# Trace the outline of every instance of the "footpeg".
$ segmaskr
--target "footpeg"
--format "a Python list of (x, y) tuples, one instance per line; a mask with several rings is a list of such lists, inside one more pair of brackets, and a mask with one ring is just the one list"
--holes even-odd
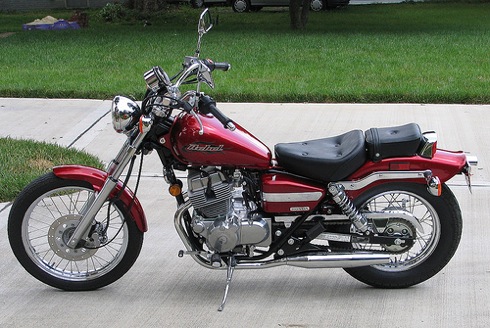
[(211, 256), (211, 264), (213, 268), (220, 268), (222, 265), (221, 258), (218, 253), (217, 255), (216, 253)]

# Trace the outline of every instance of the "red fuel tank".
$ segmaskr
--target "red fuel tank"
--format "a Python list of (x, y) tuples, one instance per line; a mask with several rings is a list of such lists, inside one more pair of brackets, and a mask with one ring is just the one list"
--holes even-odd
[(221, 123), (213, 117), (198, 114), (204, 129), (203, 135), (199, 135), (200, 124), (193, 115), (183, 112), (175, 121), (170, 132), (170, 138), (174, 155), (182, 162), (189, 165), (245, 167), (255, 169), (266, 169), (270, 167), (272, 155), (268, 147), (247, 131), (236, 123), (236, 130), (232, 131), (225, 129)]

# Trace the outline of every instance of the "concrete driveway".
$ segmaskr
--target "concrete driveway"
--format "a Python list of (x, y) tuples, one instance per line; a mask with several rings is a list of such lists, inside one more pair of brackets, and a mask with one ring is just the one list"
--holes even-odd
[[(473, 195), (469, 193), (462, 177), (455, 177), (449, 184), (461, 204), (464, 221), (463, 238), (455, 257), (437, 276), (415, 287), (399, 290), (384, 290), (368, 287), (352, 278), (340, 269), (310, 269), (280, 267), (264, 270), (236, 270), (225, 311), (218, 312), (227, 273), (204, 269), (188, 257), (178, 258), (177, 253), (183, 247), (173, 227), (174, 203), (166, 190), (156, 155), (147, 157), (142, 182), (138, 196), (146, 211), (149, 227), (140, 257), (130, 271), (116, 283), (94, 292), (63, 292), (44, 285), (26, 273), (14, 257), (7, 241), (6, 223), (9, 205), (0, 203), (0, 327), (80, 326), (101, 327), (391, 327), (490, 327), (490, 237), (488, 201), (490, 197), (490, 180), (487, 164), (490, 159), (490, 106), (432, 105), (403, 104), (395, 105), (306, 104), (220, 104), (220, 108), (272, 148), (275, 143), (331, 136), (354, 128), (367, 129), (373, 126), (385, 126), (416, 122), (425, 130), (437, 130), (439, 137), (439, 147), (456, 150), (463, 149), (478, 156), (480, 164), (473, 177)], [(53, 142), (86, 150), (109, 162), (125, 138), (113, 132), (108, 113), (110, 101), (19, 99), (0, 98), (0, 137), (28, 138)]]

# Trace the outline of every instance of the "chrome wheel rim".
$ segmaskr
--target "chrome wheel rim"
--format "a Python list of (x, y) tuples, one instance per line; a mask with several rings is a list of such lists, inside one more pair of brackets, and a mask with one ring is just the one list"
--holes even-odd
[(242, 13), (240, 12), (245, 12), (246, 8), (247, 10), (247, 5), (246, 1), (242, 0), (236, 0), (234, 3), (234, 7), (236, 11)]
[(311, 10), (316, 11), (321, 11), (323, 8), (323, 2), (320, 0), (312, 0), (310, 4), (310, 6)]
[(370, 199), (359, 208), (366, 212), (379, 212), (395, 210), (405, 212), (415, 217), (420, 224), (421, 229), (417, 229), (410, 223), (400, 218), (390, 219), (384, 227), (376, 226), (379, 232), (389, 235), (394, 227), (399, 227), (394, 229), (396, 233), (402, 234), (405, 233), (410, 236), (415, 238), (412, 246), (407, 248), (406, 252), (402, 252), (400, 248), (389, 246), (365, 244), (353, 244), (354, 248), (371, 251), (384, 251), (397, 250), (390, 255), (390, 263), (372, 266), (382, 271), (395, 272), (406, 271), (417, 266), (426, 260), (434, 251), (438, 244), (440, 237), (441, 229), (439, 216), (431, 204), (426, 200), (416, 194), (405, 191), (389, 191), (375, 196)]
[[(28, 256), (41, 270), (54, 277), (69, 281), (84, 281), (96, 279), (113, 270), (121, 261), (128, 247), (128, 229), (124, 221), (124, 214), (115, 206), (111, 206), (109, 215), (110, 221), (104, 240), (113, 240), (108, 244), (101, 246), (99, 241), (91, 241), (88, 246), (72, 249), (66, 246), (66, 242), (81, 218), (81, 213), (87, 201), (93, 194), (93, 190), (74, 186), (56, 189), (45, 193), (33, 202), (26, 213), (22, 225), (22, 241)], [(108, 208), (107, 201), (95, 217), (96, 221), (107, 224)]]

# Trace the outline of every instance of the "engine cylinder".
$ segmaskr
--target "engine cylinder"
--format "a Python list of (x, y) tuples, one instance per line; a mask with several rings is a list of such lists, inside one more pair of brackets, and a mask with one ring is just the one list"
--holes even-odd
[(242, 245), (269, 246), (271, 242), (271, 219), (262, 217), (259, 213), (250, 214), (258, 208), (252, 201), (248, 201), (243, 196), (245, 192), (242, 186), (241, 176), (240, 172), (228, 179), (223, 172), (212, 166), (202, 170), (189, 170), (188, 181), (188, 192), (189, 198), (194, 208), (194, 212), (191, 225), (194, 232), (204, 238), (209, 249), (221, 253), (233, 251), (236, 246)]
[(209, 218), (213, 218), (221, 216), (225, 216), (230, 212), (231, 206), (231, 185), (221, 171), (208, 169), (206, 170), (189, 170), (188, 181), (188, 195), (195, 209), (204, 217)]

